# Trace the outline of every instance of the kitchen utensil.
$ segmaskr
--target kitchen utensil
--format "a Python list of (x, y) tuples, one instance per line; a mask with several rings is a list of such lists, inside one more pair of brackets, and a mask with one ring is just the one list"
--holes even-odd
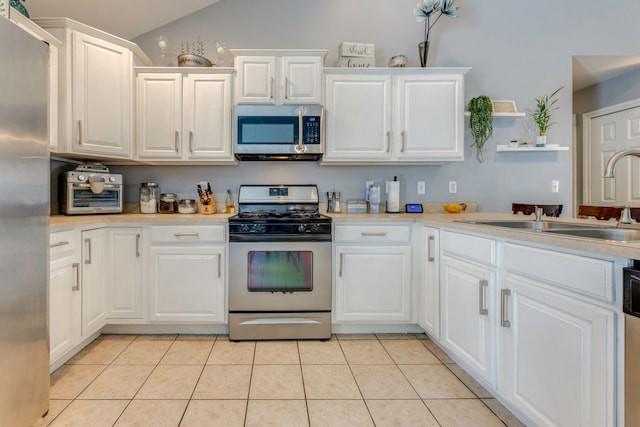
[(334, 212), (333, 204), (334, 202), (334, 193), (332, 192), (327, 192), (327, 213), (331, 213)]
[(332, 202), (333, 212), (338, 213), (342, 212), (341, 211), (340, 200), (340, 192), (333, 192)]

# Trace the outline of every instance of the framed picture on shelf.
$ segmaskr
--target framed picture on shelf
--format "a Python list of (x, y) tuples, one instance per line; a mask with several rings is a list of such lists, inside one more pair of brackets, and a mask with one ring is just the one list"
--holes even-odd
[(511, 100), (492, 100), (493, 110), (494, 113), (518, 113), (515, 101)]

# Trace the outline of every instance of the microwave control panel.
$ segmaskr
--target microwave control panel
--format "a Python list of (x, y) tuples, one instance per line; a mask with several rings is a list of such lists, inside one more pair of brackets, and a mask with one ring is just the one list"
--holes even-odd
[(303, 116), (303, 144), (320, 144), (320, 116)]

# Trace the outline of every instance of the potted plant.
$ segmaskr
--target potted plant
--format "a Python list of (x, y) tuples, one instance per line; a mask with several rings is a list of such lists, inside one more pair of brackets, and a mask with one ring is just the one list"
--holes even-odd
[(551, 112), (557, 109), (556, 103), (558, 99), (555, 97), (563, 87), (560, 87), (550, 94), (535, 99), (536, 101), (536, 108), (532, 114), (531, 114), (534, 121), (538, 127), (538, 135), (536, 139), (536, 146), (543, 147), (546, 143), (546, 132), (550, 126), (554, 124), (551, 120)]
[(493, 104), (490, 98), (486, 94), (470, 99), (468, 106), (470, 117), (469, 121), (471, 133), (474, 139), (474, 144), (471, 145), (476, 147), (476, 156), (479, 162), (483, 162), (482, 153), (484, 145), (491, 137), (493, 132)]

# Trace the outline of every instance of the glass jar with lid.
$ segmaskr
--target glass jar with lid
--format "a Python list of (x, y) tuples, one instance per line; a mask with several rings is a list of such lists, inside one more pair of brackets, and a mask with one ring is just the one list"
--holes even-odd
[(157, 183), (151, 182), (142, 182), (140, 188), (139, 192), (140, 208), (140, 212), (146, 214), (154, 214), (158, 212), (158, 207), (159, 195), (160, 189)]
[(178, 213), (178, 199), (177, 194), (173, 193), (162, 193), (160, 198), (159, 209), (159, 213)]

